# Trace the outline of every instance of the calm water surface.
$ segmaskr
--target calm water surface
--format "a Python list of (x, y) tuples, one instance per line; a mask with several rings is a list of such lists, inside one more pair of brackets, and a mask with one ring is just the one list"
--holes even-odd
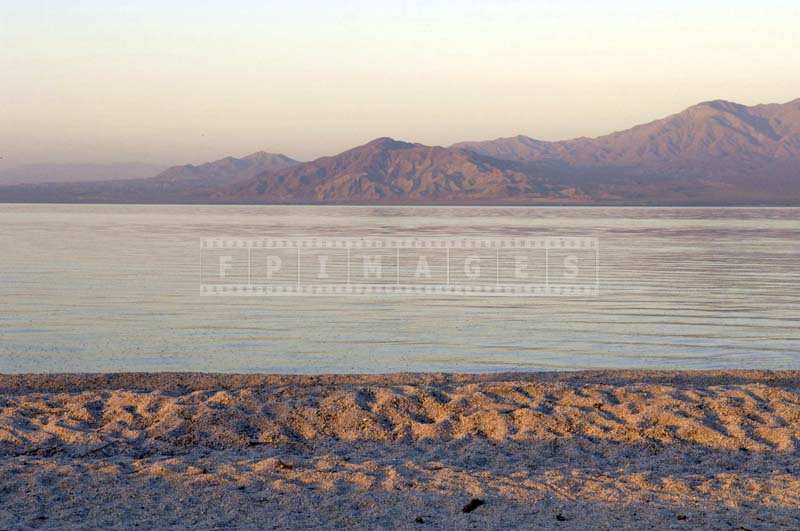
[[(353, 207), (19, 205), (0, 205), (0, 372), (126, 371), (337, 372), (558, 370), (588, 368), (743, 368), (800, 369), (800, 208), (383, 208)], [(593, 236), (600, 239), (601, 291), (599, 298), (497, 298), (414, 296), (282, 298), (201, 297), (199, 293), (199, 241), (206, 236), (254, 237), (279, 236), (545, 236)]]

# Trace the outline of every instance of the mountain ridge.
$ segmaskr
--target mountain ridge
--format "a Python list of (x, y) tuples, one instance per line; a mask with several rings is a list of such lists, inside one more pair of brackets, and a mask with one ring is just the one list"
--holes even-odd
[(703, 162), (735, 155), (746, 160), (793, 158), (800, 160), (800, 98), (784, 104), (765, 104), (750, 107), (724, 100), (711, 100), (694, 105), (678, 113), (624, 130), (592, 138), (584, 137), (560, 141), (543, 141), (523, 135), (486, 141), (459, 142), (451, 146), (467, 149), (498, 158), (528, 162), (546, 160), (563, 163), (569, 166), (589, 168), (595, 166), (625, 168), (636, 167), (639, 174), (654, 172), (673, 174), (665, 165), (670, 164), (676, 169), (686, 173), (690, 163)]
[(800, 204), (800, 98), (787, 103), (747, 106), (724, 100), (705, 101), (670, 116), (594, 138), (583, 137), (562, 141), (542, 141), (524, 135), (477, 142), (461, 142), (445, 148), (381, 137), (338, 154), (303, 162), (261, 151), (241, 158), (229, 157), (205, 164), (172, 167), (154, 178), (127, 181), (0, 187), (0, 201), (67, 201), (322, 204), (776, 204)]
[(406, 200), (425, 202), (481, 201), (512, 195), (545, 201), (555, 198), (575, 199), (568, 186), (560, 186), (541, 172), (534, 172), (531, 167), (484, 156), (467, 150), (425, 145), (382, 137), (334, 156), (324, 157), (277, 172), (266, 172), (225, 192), (221, 197), (228, 200), (261, 198), (275, 202), (307, 201), (336, 203), (380, 201), (399, 202)]

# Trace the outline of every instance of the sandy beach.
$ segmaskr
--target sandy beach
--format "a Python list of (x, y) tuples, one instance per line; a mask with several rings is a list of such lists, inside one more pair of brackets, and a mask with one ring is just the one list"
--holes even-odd
[(178, 374), (0, 376), (0, 528), (344, 528), (465, 529), (540, 527), (545, 528), (630, 528), (797, 529), (800, 522), (800, 372), (644, 372), (596, 372), (480, 375), (298, 376)]

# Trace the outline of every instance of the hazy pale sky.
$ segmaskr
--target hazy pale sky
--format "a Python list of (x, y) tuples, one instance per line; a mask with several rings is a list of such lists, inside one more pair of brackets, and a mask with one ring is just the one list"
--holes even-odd
[(797, 0), (630, 2), (563, 0), (559, 2), (502, 0), (351, 1), (53, 0), (0, 0), (0, 167), (46, 162), (137, 161), (160, 163), (202, 162), (228, 155), (240, 156), (261, 149), (305, 159), (338, 152), (382, 135), (436, 145), (522, 134), (548, 140), (598, 135), (671, 114), (700, 101), (721, 98), (748, 104), (789, 101), (800, 96), (800, 4)]

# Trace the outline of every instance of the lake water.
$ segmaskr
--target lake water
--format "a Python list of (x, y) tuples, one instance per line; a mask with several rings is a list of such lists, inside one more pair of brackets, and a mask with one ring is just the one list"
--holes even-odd
[[(361, 207), (0, 205), (0, 372), (202, 371), (307, 373), (348, 372), (561, 370), (588, 368), (709, 369), (726, 368), (800, 369), (800, 208), (379, 208)], [(200, 238), (211, 237), (324, 236), (588, 236), (600, 239), (600, 295), (595, 297), (467, 297), (461, 296), (203, 297), (200, 293)]]

